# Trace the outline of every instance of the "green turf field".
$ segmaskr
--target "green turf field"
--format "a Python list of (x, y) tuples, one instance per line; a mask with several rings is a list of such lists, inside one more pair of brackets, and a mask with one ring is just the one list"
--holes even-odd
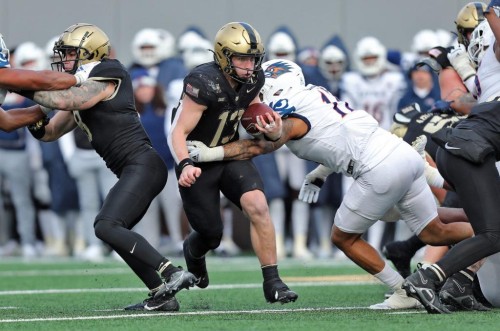
[[(129, 304), (142, 301), (147, 295), (147, 291), (123, 263), (112, 260), (99, 264), (82, 263), (71, 260), (42, 260), (28, 263), (18, 259), (5, 259), (0, 262), (0, 330), (181, 330), (306, 330), (355, 330), (359, 331), (376, 330), (498, 330), (500, 326), (500, 310), (485, 312), (464, 312), (447, 315), (430, 315), (421, 310), (391, 311), (369, 311), (368, 306), (383, 300), (385, 287), (350, 262), (337, 260), (302, 262), (289, 259), (280, 263), (280, 272), (285, 281), (300, 295), (297, 302), (285, 305), (266, 303), (263, 296), (259, 266), (256, 257), (230, 258), (207, 257), (211, 284), (206, 290), (194, 289), (180, 292), (177, 296), (182, 309), (176, 313), (126, 312), (121, 308)], [(173, 260), (182, 262), (182, 257)]]

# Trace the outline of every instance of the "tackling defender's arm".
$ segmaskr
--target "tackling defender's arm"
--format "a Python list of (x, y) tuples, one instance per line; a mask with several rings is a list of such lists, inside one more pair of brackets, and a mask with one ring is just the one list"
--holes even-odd
[[(260, 139), (245, 139), (236, 141), (220, 146), (212, 148), (207, 147), (203, 143), (196, 141), (187, 141), (190, 157), (197, 162), (207, 162), (225, 160), (242, 160), (249, 159), (256, 156), (272, 152), (278, 149), (291, 139), (299, 139), (307, 133), (308, 128), (306, 123), (302, 119), (288, 117), (282, 120), (282, 126), (278, 124), (274, 127), (265, 128), (267, 123), (263, 122), (263, 126), (258, 129), (264, 134), (272, 134), (281, 130), (281, 138), (274, 142)], [(221, 149), (224, 153), (220, 153)]]

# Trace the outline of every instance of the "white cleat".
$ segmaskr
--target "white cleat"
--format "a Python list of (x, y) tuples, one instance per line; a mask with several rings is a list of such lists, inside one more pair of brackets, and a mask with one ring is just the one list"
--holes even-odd
[(380, 303), (369, 306), (370, 309), (379, 310), (385, 310), (408, 309), (422, 309), (424, 308), (421, 303), (417, 300), (411, 297), (407, 297), (405, 290), (401, 289), (398, 289), (387, 299)]

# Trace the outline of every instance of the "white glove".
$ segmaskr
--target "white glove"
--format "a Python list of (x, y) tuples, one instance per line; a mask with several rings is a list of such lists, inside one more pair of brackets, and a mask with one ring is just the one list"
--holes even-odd
[(417, 151), (424, 161), (426, 160), (426, 154), (425, 149), (427, 141), (427, 139), (425, 135), (421, 135), (417, 137), (416, 137), (414, 141), (412, 142), (411, 146)]
[(76, 85), (74, 86), (79, 86), (88, 79), (90, 73), (94, 67), (101, 63), (100, 61), (94, 61), (96, 62), (91, 62), (80, 66), (74, 75), (77, 81)]
[(444, 179), (436, 168), (430, 165), (426, 159), (426, 155), (425, 148), (427, 141), (426, 135), (421, 135), (416, 138), (412, 143), (412, 147), (420, 154), (423, 159), (425, 163), (425, 167), (424, 172), (428, 185), (434, 187), (443, 188), (444, 183)]
[(5, 99), (7, 92), (8, 92), (7, 89), (1, 88), (0, 89), (0, 105), (2, 105)]
[(476, 70), (472, 62), (469, 57), (466, 49), (464, 45), (460, 44), (450, 51), (447, 56), (450, 62), (461, 78), (464, 82), (468, 79), (476, 74)]
[(310, 203), (314, 203), (318, 201), (319, 194), (320, 190), (326, 179), (333, 171), (333, 170), (322, 165), (320, 165), (308, 174), (307, 174), (300, 190), (298, 199), (305, 202)]
[(219, 146), (211, 148), (207, 146), (201, 141), (187, 141), (187, 146), (190, 158), (195, 162), (205, 162), (218, 161), (223, 160), (224, 156), (224, 151), (223, 146)]

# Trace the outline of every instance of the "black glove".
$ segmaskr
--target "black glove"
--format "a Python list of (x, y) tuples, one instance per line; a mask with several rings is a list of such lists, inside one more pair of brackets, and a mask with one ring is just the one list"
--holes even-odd
[(37, 139), (41, 139), (45, 134), (45, 126), (49, 123), (50, 119), (47, 115), (44, 118), (35, 123), (28, 126), (28, 129), (33, 136), (33, 137)]
[(418, 62), (415, 66), (419, 66), (428, 65), (434, 72), (438, 73), (444, 68), (452, 66), (447, 56), (451, 49), (451, 47), (446, 48), (440, 46), (432, 48), (428, 53), (430, 57), (425, 58)]

